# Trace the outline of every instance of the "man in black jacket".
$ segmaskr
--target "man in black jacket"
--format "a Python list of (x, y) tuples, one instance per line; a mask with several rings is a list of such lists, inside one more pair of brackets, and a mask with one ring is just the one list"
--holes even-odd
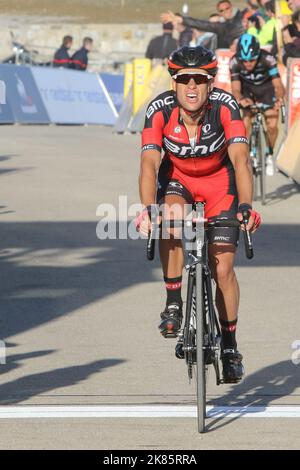
[(71, 58), (71, 68), (77, 70), (84, 71), (87, 69), (88, 63), (88, 53), (92, 50), (93, 44), (93, 39), (89, 37), (85, 37), (83, 41), (83, 44), (81, 48), (75, 52)]
[(146, 58), (151, 59), (162, 59), (162, 60), (166, 58), (178, 47), (177, 42), (172, 36), (173, 30), (173, 25), (170, 21), (169, 23), (163, 23), (163, 34), (152, 39), (148, 45), (146, 53)]
[(211, 32), (217, 34), (218, 43), (217, 48), (230, 48), (235, 39), (239, 38), (244, 32), (243, 20), (244, 12), (234, 8), (230, 0), (222, 0), (217, 3), (217, 10), (219, 14), (225, 20), (221, 22), (212, 22), (208, 20), (201, 20), (189, 17), (183, 17), (170, 12), (162, 14), (162, 21), (167, 22), (172, 21), (174, 25), (180, 24), (203, 31)]
[(73, 37), (69, 35), (65, 35), (63, 39), (63, 42), (61, 46), (55, 53), (53, 61), (53, 66), (56, 67), (63, 67), (68, 68), (70, 65), (70, 59), (69, 52), (68, 52), (72, 45), (73, 41)]
[(282, 33), (284, 46), (283, 62), (286, 66), (288, 58), (300, 58), (300, 8), (294, 12), (292, 16), (292, 23), (288, 25), (282, 29)]

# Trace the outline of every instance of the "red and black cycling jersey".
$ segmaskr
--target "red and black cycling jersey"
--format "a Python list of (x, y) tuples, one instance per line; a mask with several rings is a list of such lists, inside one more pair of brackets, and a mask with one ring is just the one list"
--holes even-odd
[(159, 95), (149, 104), (146, 114), (145, 124), (142, 134), (142, 151), (154, 149), (159, 151), (164, 150), (165, 154), (164, 158), (170, 159), (175, 168), (184, 173), (191, 176), (209, 175), (217, 171), (228, 162), (228, 145), (235, 143), (247, 143), (246, 133), (237, 102), (232, 95), (219, 88), (214, 88), (209, 96), (208, 103), (204, 116), (201, 117), (195, 142), (191, 144), (187, 130), (180, 114), (180, 108), (174, 91), (168, 91)]
[(248, 83), (254, 86), (259, 86), (268, 82), (271, 83), (272, 79), (280, 77), (280, 76), (276, 59), (273, 55), (261, 49), (255, 68), (251, 71), (247, 71), (244, 66), (242, 61), (238, 58), (237, 54), (233, 56), (230, 62), (230, 67), (231, 81), (240, 81), (243, 83)]

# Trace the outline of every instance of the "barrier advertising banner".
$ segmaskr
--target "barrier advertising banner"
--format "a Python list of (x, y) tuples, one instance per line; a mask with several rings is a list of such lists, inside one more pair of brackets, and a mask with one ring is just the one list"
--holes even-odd
[(159, 64), (154, 67), (151, 71), (145, 84), (143, 95), (143, 100), (141, 100), (141, 104), (139, 109), (134, 115), (130, 124), (129, 129), (132, 132), (138, 132), (142, 131), (144, 125), (146, 112), (148, 106), (150, 101), (163, 92), (171, 89), (171, 79), (169, 74), (167, 70), (163, 65)]
[(290, 129), (297, 118), (300, 117), (300, 59), (296, 59), (288, 59), (288, 65), (287, 63), (288, 71), (288, 100), (287, 98), (288, 108), (287, 112), (288, 120), (288, 129)]
[(124, 99), (126, 99), (129, 93), (133, 86), (133, 63), (131, 62), (125, 64), (124, 79)]
[(10, 108), (14, 117), (13, 121), (21, 123), (48, 123), (50, 122), (48, 114), (41, 98), (37, 87), (34, 81), (31, 71), (29, 67), (4, 64), (0, 66), (0, 79), (5, 82), (6, 90), (6, 102), (8, 103), (9, 107), (6, 112), (10, 112), (8, 109)]
[(117, 112), (119, 112), (122, 106), (124, 98), (124, 75), (117, 74), (101, 73), (100, 76), (112, 100)]
[(135, 114), (143, 103), (144, 93), (144, 88), (151, 70), (151, 61), (148, 59), (134, 59), (133, 64), (133, 73), (134, 71), (133, 80), (133, 113)]
[(0, 124), (10, 124), (14, 122), (14, 119), (12, 111), (6, 99), (6, 85), (5, 81), (1, 79), (1, 69), (0, 72)]
[(226, 91), (231, 93), (231, 84), (229, 64), (230, 64), (230, 60), (233, 54), (229, 49), (217, 49), (216, 54), (218, 61), (218, 72), (214, 84), (215, 86), (223, 89)]
[(113, 106), (110, 105), (106, 90), (102, 86), (98, 75), (85, 72), (62, 69), (52, 69), (41, 67), (32, 67), (32, 72), (36, 83), (50, 118), (51, 122), (63, 124), (96, 124), (113, 125), (116, 120), (116, 112)]

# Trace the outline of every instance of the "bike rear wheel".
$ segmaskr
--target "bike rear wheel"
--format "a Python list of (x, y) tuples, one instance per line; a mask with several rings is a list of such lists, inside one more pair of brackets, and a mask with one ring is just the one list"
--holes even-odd
[(265, 137), (264, 132), (262, 127), (261, 127), (259, 132), (258, 139), (258, 151), (260, 159), (261, 164), (260, 183), (260, 187), (261, 201), (262, 205), (265, 205), (266, 201), (266, 150)]
[(203, 276), (202, 267), (199, 263), (196, 267), (196, 345), (197, 361), (196, 366), (197, 374), (197, 409), (198, 429), (199, 433), (205, 432), (206, 403), (206, 370), (204, 358), (203, 341), (204, 332), (203, 329)]

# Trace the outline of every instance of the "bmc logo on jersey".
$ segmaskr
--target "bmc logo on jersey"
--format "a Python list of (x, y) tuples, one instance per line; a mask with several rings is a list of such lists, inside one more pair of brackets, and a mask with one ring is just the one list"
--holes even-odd
[(236, 110), (238, 109), (238, 105), (234, 98), (230, 95), (224, 92), (220, 93), (220, 92), (215, 91), (211, 93), (209, 99), (212, 100), (218, 100), (224, 102), (229, 105), (232, 109)]
[(212, 144), (208, 145), (197, 145), (193, 148), (189, 146), (182, 144), (182, 145), (172, 142), (165, 137), (164, 138), (164, 144), (167, 150), (173, 154), (179, 157), (187, 158), (193, 156), (201, 157), (204, 156), (208, 156), (217, 151), (222, 147), (225, 142), (225, 136), (223, 132), (222, 135), (217, 138)]
[(211, 125), (209, 124), (207, 124), (202, 127), (203, 131), (204, 134), (208, 134), (208, 131), (209, 133), (211, 129)]
[(156, 110), (163, 108), (166, 104), (166, 106), (170, 105), (174, 103), (174, 97), (172, 96), (167, 96), (166, 98), (162, 99), (158, 99), (152, 102), (147, 111), (146, 115), (148, 119), (153, 115)]

